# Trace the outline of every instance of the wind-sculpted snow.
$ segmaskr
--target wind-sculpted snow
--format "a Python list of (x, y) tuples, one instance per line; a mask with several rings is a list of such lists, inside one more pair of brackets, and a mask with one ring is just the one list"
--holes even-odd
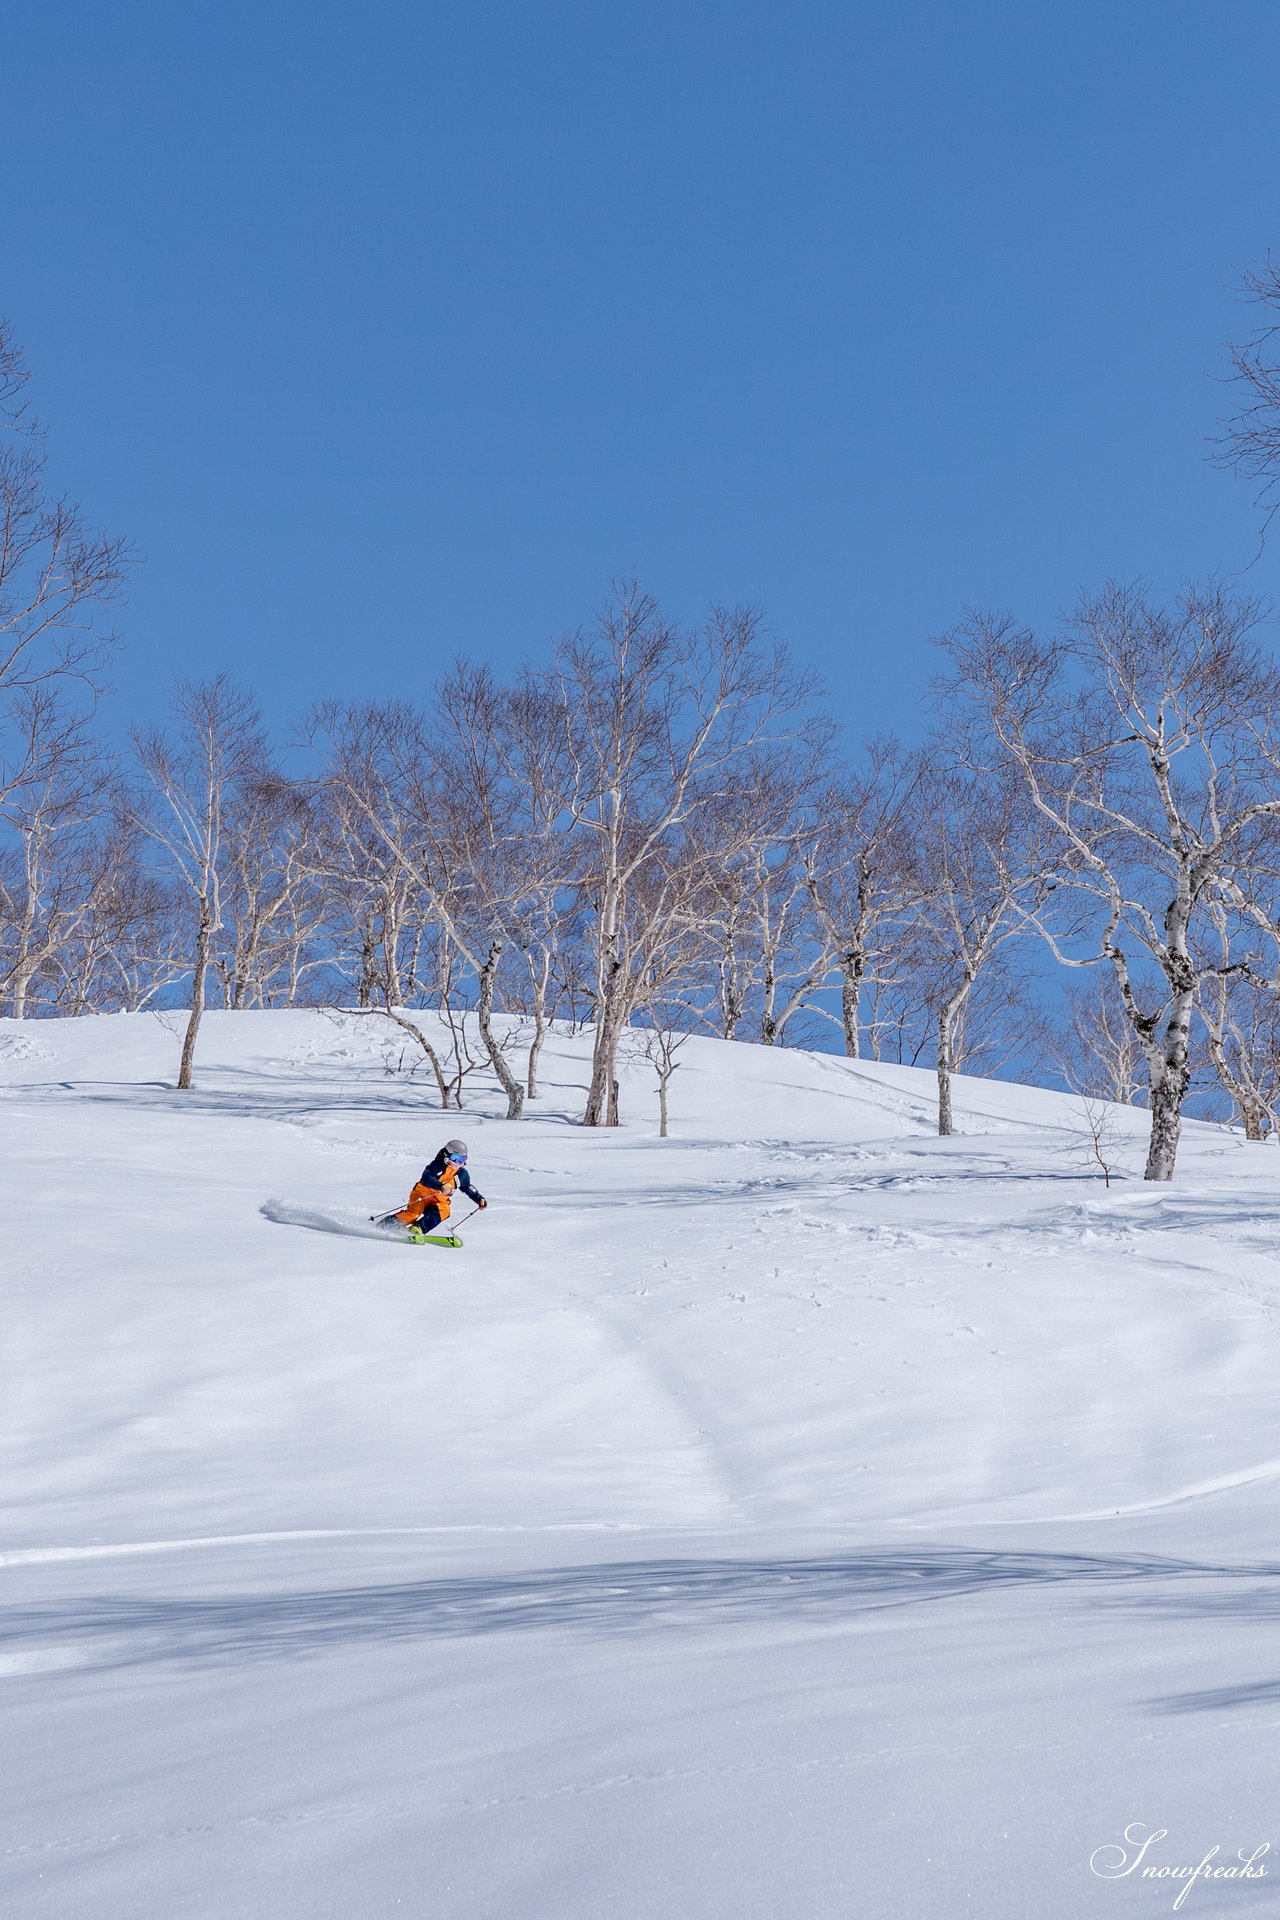
[[(1145, 1114), (1121, 1109), (1112, 1186), (1081, 1162), (1081, 1103), (1002, 1082), (956, 1082), (957, 1136), (935, 1137), (929, 1076), (911, 1069), (691, 1038), (671, 1085), (672, 1137), (660, 1140), (652, 1070), (626, 1064), (619, 1130), (578, 1127), (591, 1036), (552, 1032), (528, 1120), (508, 1125), (493, 1080), (477, 1073), (448, 1114), (382, 1022), (348, 1013), (210, 1014), (189, 1095), (174, 1090), (181, 1022), (145, 1015), (0, 1026), (0, 1103), (7, 1181), (0, 1365), (0, 1567), (9, 1837), (0, 1844), (0, 1904), (26, 1920), (351, 1920), (421, 1912), (435, 1920), (960, 1920), (1124, 1920), (1173, 1905), (1161, 1882), (1099, 1879), (1088, 1863), (1137, 1820), (1168, 1830), (1167, 1859), (1272, 1840), (1280, 1474), (1280, 1158), (1220, 1128), (1189, 1124), (1171, 1187), (1140, 1181)], [(437, 1146), (460, 1133), (489, 1206), (446, 1257), (408, 1250), (369, 1219), (399, 1204)], [(1186, 1910), (1228, 1911), (1211, 1885), (1196, 1884)], [(1230, 1908), (1265, 1911), (1275, 1871)]]

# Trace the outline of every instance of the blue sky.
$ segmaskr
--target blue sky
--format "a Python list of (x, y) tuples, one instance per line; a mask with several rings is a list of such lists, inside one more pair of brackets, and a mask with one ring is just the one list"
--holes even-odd
[[(752, 600), (825, 680), (853, 731), (916, 724), (929, 640), (974, 602), (1048, 621), (1083, 583), (1145, 573), (1164, 591), (1185, 575), (1247, 566), (1259, 524), (1247, 487), (1207, 465), (1205, 439), (1226, 407), (1223, 343), (1251, 323), (1232, 288), (1280, 237), (1280, 9), (1261, 0), (893, 5), (648, 0), (456, 5), (219, 0), (200, 6), (12, 0), (4, 12), (0, 305), (27, 346), (60, 480), (146, 556), (122, 613), (121, 703), (155, 709), (171, 674), (233, 669), (280, 722), (316, 694), (421, 696), (456, 651), (508, 665), (587, 617), (616, 573), (636, 573), (682, 618), (713, 601)], [(1245, 578), (1264, 594), (1280, 585), (1275, 548)]]

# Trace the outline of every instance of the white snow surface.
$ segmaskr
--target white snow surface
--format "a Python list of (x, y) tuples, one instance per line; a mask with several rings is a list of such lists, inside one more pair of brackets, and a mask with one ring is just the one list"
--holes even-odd
[[(177, 1023), (144, 1015), (0, 1025), (4, 1202), (0, 1697), (6, 1732), (0, 1912), (27, 1920), (385, 1920), (827, 1920), (827, 1916), (1095, 1916), (1278, 1910), (1280, 1154), (1220, 1127), (1188, 1123), (1173, 1185), (1142, 1183), (1145, 1115), (1121, 1111), (1121, 1168), (1109, 1189), (1084, 1160), (1080, 1103), (1010, 1083), (960, 1080), (957, 1136), (938, 1140), (925, 1072), (695, 1039), (672, 1082), (672, 1138), (658, 1139), (651, 1067), (626, 1069), (620, 1130), (579, 1127), (590, 1038), (554, 1034), (529, 1119), (508, 1124), (493, 1081), (467, 1080), (467, 1112), (444, 1114), (384, 1023), (352, 1015), (288, 1011), (207, 1016), (193, 1092), (176, 1093)], [(413, 1248), (376, 1233), (368, 1216), (399, 1204), (437, 1146), (460, 1132), (490, 1209), (463, 1229), (463, 1249)], [(1172, 1879), (1211, 1850), (1236, 1877)]]

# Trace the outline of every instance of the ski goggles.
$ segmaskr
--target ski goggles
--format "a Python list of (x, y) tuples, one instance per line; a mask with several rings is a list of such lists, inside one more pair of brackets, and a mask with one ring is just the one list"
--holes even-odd
[(467, 1154), (450, 1154), (448, 1157), (448, 1164), (462, 1166), (467, 1163)]

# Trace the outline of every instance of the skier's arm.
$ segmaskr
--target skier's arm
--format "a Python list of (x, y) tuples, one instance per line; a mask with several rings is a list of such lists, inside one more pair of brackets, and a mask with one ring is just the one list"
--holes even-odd
[(462, 1189), (479, 1207), (483, 1208), (487, 1206), (487, 1202), (484, 1197), (474, 1185), (466, 1168), (462, 1167), (458, 1170), (457, 1183)]

